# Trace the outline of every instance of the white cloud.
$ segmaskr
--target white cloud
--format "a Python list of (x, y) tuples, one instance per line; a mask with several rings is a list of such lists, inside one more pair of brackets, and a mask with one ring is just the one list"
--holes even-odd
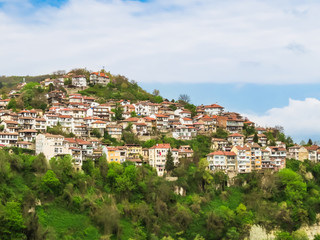
[(60, 8), (46, 7), (35, 9), (26, 0), (2, 1), (6, 4), (0, 11), (0, 74), (10, 75), (47, 73), (60, 69), (70, 70), (75, 67), (86, 67), (95, 71), (103, 66), (115, 73), (120, 73), (138, 81), (149, 82), (193, 82), (280, 83), (314, 83), (320, 80), (318, 65), (320, 59), (319, 30), (316, 24), (319, 20), (320, 3), (316, 1), (296, 5), (290, 1), (268, 1), (250, 0), (240, 1), (232, 0), (220, 1), (198, 0), (156, 0), (146, 3), (136, 1), (104, 0), (71, 0)]
[(289, 99), (289, 105), (281, 108), (273, 108), (269, 110), (263, 115), (245, 114), (250, 120), (261, 126), (266, 127), (272, 127), (278, 125), (283, 126), (286, 134), (292, 136), (298, 142), (302, 139), (307, 140), (308, 138), (312, 138), (315, 140), (320, 140), (319, 135), (320, 137), (320, 101), (315, 98), (307, 98), (304, 100), (299, 100)]

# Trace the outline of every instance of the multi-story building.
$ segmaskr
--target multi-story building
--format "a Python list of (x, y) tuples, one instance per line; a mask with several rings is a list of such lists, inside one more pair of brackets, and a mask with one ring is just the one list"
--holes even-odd
[(218, 170), (228, 172), (233, 172), (237, 171), (237, 163), (236, 154), (233, 152), (220, 151), (216, 151), (207, 155), (207, 159), (209, 166), (208, 166), (210, 170)]
[(18, 140), (18, 133), (16, 132), (0, 132), (0, 144), (2, 144), (8, 146), (15, 146)]
[(251, 172), (251, 151), (249, 147), (245, 146), (244, 147), (240, 146), (235, 146), (230, 150), (236, 154), (237, 164), (237, 169), (239, 173), (246, 173)]
[(66, 142), (64, 137), (60, 135), (54, 135), (46, 133), (47, 134), (38, 134), (36, 137), (36, 154), (38, 154), (43, 153), (47, 159), (48, 160), (49, 160), (53, 157), (55, 157), (61, 155), (71, 154), (71, 151), (66, 144)]
[(277, 147), (269, 146), (265, 149), (270, 152), (270, 161), (274, 163), (274, 170), (279, 170), (285, 168), (286, 164), (286, 149), (282, 147)]
[(243, 146), (244, 144), (244, 135), (238, 133), (234, 133), (228, 136), (228, 141), (232, 144), (230, 145), (237, 146)]
[(85, 76), (83, 75), (79, 75), (77, 76), (73, 76), (72, 79), (72, 85), (76, 87), (82, 88), (83, 87), (87, 87), (87, 80)]
[(96, 84), (100, 84), (101, 85), (106, 86), (110, 81), (109, 77), (104, 73), (102, 72), (92, 72), (90, 75), (90, 83), (94, 85)]
[[(159, 176), (163, 176), (163, 175), (165, 171), (165, 167), (167, 155), (169, 151), (173, 152), (172, 151), (170, 144), (156, 144), (156, 145), (150, 148), (149, 149), (149, 165), (150, 165), (156, 169)], [(179, 162), (178, 155), (179, 154), (172, 154), (173, 160), (174, 158), (174, 163), (175, 163)]]

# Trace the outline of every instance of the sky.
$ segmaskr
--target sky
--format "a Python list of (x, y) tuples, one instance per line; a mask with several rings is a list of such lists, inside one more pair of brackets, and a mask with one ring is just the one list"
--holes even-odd
[(114, 74), (122, 74), (137, 82), (148, 90), (159, 89), (164, 97), (177, 99), (180, 94), (187, 93), (195, 104), (204, 104), (217, 103), (225, 107), (227, 111), (238, 111), (262, 126), (282, 125), (288, 135), (292, 136), (296, 141), (312, 139), (320, 141), (320, 107), (320, 69), (318, 65), (320, 61), (320, 2), (313, 0), (306, 1), (298, 0), (242, 0), (147, 0), (141, 1), (117, 0), (0, 0), (0, 75), (36, 75), (50, 73), (57, 70), (69, 70), (82, 67), (93, 70), (104, 68)]

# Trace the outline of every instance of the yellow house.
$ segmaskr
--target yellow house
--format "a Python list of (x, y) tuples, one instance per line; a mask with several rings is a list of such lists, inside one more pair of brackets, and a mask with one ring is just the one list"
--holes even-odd
[(140, 145), (134, 144), (129, 144), (125, 145), (126, 149), (126, 157), (129, 159), (139, 159), (141, 155), (142, 156), (143, 156), (142, 147)]
[(253, 144), (247, 144), (251, 151), (251, 169), (254, 170), (261, 170), (262, 168), (262, 154), (260, 145), (256, 143), (251, 143)]
[(106, 156), (107, 161), (110, 162), (123, 163), (126, 159), (126, 151), (124, 147), (103, 147), (103, 152)]

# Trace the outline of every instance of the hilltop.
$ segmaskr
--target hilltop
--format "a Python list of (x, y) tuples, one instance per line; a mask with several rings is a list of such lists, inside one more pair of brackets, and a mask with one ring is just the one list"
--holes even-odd
[(16, 85), (9, 84), (7, 80), (17, 77), (5, 77), (1, 88), (2, 98), (0, 102), (0, 182), (0, 234), (3, 239), (200, 239), (246, 239), (252, 227), (258, 225), (269, 231), (276, 231), (276, 239), (305, 239), (305, 233), (299, 229), (304, 225), (312, 225), (318, 221), (320, 184), (318, 180), (319, 170), (320, 148), (311, 141), (301, 146), (294, 143), (290, 137), (285, 135), (282, 127), (263, 128), (238, 113), (227, 111), (223, 106), (216, 104), (194, 106), (186, 95), (182, 94), (178, 100), (163, 99), (156, 90), (151, 94), (142, 89), (135, 81), (129, 81), (126, 77), (103, 71), (89, 71), (85, 69), (75, 69), (67, 73), (62, 71), (53, 74), (20, 79)]

